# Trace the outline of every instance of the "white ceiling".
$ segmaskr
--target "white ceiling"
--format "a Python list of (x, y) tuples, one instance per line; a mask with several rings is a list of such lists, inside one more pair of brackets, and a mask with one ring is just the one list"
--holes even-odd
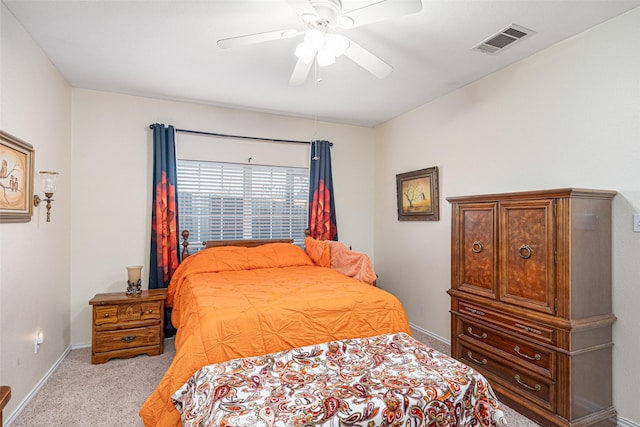
[[(393, 73), (385, 79), (376, 78), (345, 57), (338, 58), (335, 64), (321, 69), (322, 83), (317, 83), (312, 75), (303, 86), (289, 87), (289, 79), (296, 61), (293, 52), (301, 37), (221, 50), (216, 44), (217, 39), (290, 28), (305, 28), (286, 0), (223, 1), (149, 0), (144, 1), (104, 0), (2, 0), (73, 87), (239, 108), (365, 126), (374, 126), (400, 115), (434, 99), (640, 5), (640, 0), (423, 0), (423, 9), (418, 13), (347, 30), (338, 30), (394, 67)], [(516, 24), (533, 30), (537, 33), (495, 56), (478, 53), (470, 49), (511, 24)], [(375, 1), (343, 0), (343, 10), (348, 11)]]

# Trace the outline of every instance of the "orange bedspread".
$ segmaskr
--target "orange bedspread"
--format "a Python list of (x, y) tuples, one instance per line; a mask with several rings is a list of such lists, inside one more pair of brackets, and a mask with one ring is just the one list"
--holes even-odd
[(168, 293), (168, 304), (173, 306), (172, 320), (178, 331), (175, 340), (176, 356), (157, 388), (142, 407), (140, 414), (146, 426), (180, 426), (179, 414), (171, 402), (170, 396), (188, 380), (193, 373), (205, 365), (235, 358), (260, 355), (333, 340), (366, 337), (389, 333), (410, 332), (405, 312), (399, 301), (387, 292), (343, 275), (329, 268), (315, 266), (303, 250), (293, 244), (271, 244), (252, 248), (228, 247), (208, 249), (186, 259), (173, 276)]

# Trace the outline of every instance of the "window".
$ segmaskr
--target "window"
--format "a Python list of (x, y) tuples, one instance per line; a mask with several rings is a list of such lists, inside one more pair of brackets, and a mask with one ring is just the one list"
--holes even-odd
[[(190, 233), (189, 241), (254, 239), (290, 238), (297, 244), (302, 245), (305, 237), (304, 231), (307, 227), (308, 197), (308, 168), (303, 168), (211, 162), (207, 161), (178, 160), (177, 166), (178, 184), (179, 224), (180, 230), (188, 229)], [(189, 248), (191, 253), (201, 249), (200, 244)]]

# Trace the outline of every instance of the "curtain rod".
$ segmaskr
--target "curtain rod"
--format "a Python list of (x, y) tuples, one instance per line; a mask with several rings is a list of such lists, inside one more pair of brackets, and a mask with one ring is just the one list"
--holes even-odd
[[(220, 137), (240, 139), (262, 141), (270, 142), (289, 143), (296, 143), (309, 144), (313, 141), (290, 140), (266, 138), (246, 136), (225, 134), (217, 133), (176, 128), (175, 132), (194, 134), (200, 135)], [(153, 129), (155, 125), (151, 124), (149, 129)], [(333, 147), (333, 143), (330, 142), (329, 145)]]

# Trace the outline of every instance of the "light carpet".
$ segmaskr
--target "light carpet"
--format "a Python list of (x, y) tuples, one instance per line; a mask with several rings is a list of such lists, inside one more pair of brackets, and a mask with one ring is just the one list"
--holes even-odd
[[(162, 355), (150, 357), (144, 355), (129, 359), (114, 359), (104, 364), (94, 365), (90, 363), (91, 349), (87, 348), (72, 350), (20, 414), (14, 420), (11, 427), (138, 427), (143, 425), (138, 414), (139, 409), (158, 384), (165, 371), (169, 366), (175, 353), (174, 339), (165, 339), (165, 351)], [(509, 427), (529, 427), (538, 425), (505, 405), (505, 412)], [(414, 329), (413, 335), (416, 339), (441, 352), (450, 354), (448, 345)]]

